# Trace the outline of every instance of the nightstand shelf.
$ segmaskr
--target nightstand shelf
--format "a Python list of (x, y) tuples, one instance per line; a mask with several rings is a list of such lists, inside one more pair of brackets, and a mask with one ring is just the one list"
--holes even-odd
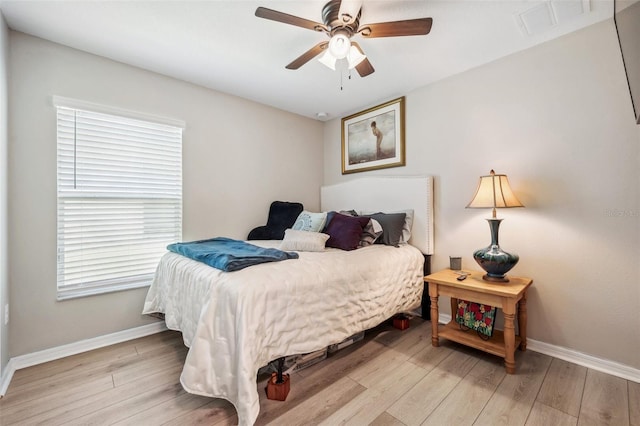
[[(515, 372), (515, 348), (526, 350), (526, 328), (527, 324), (526, 295), (527, 289), (532, 283), (531, 278), (515, 277), (509, 276), (509, 282), (503, 283), (488, 282), (481, 279), (484, 272), (471, 272), (464, 281), (457, 281), (458, 274), (449, 269), (425, 276), (424, 280), (429, 283), (429, 293), (431, 301), (432, 345), (439, 346), (439, 337), (443, 337), (448, 339), (504, 358), (506, 371), (511, 374)], [(458, 299), (466, 300), (493, 306), (501, 309), (504, 316), (504, 331), (494, 330), (493, 335), (489, 340), (482, 340), (475, 332), (461, 330), (455, 320)], [(439, 312), (438, 301), (440, 295), (451, 297), (451, 303), (452, 321), (445, 325), (438, 325)], [(518, 317), (519, 335), (515, 334), (515, 318)]]
[[(438, 331), (438, 336), (467, 346), (472, 347), (503, 358), (506, 356), (504, 334), (502, 330), (494, 330), (493, 335), (489, 340), (483, 340), (478, 336), (476, 332), (472, 330), (464, 331), (459, 328), (459, 324), (454, 321), (452, 321), (445, 325), (440, 325)], [(515, 346), (518, 347), (521, 342), (520, 336), (515, 336)]]

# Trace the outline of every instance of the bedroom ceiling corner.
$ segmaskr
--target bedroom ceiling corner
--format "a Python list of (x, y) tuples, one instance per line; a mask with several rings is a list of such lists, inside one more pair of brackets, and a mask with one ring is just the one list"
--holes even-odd
[(391, 0), (366, 0), (362, 2), (360, 23), (376, 23), (430, 17), (434, 22), (427, 35), (369, 38), (354, 33), (351, 39), (357, 43), (376, 70), (363, 78), (354, 70), (332, 70), (313, 58), (294, 71), (284, 67), (315, 45), (328, 40), (327, 34), (256, 17), (256, 10), (262, 7), (321, 23), (325, 0), (265, 0), (259, 1), (205, 0), (77, 1), (55, 0), (46, 1), (0, 0), (0, 8), (10, 28), (77, 49), (322, 121), (341, 117), (409, 92), (420, 87), (613, 17), (613, 0)]

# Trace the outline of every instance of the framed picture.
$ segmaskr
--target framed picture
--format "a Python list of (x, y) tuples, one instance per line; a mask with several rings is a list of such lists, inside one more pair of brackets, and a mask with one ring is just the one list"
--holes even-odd
[(405, 166), (405, 115), (404, 108), (405, 98), (401, 97), (342, 119), (342, 174), (352, 173), (401, 166)]

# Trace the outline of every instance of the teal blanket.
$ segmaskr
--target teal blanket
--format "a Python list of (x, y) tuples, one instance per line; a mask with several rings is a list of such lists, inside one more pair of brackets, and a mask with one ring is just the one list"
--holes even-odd
[(282, 251), (274, 248), (265, 248), (261, 247), (241, 241), (223, 237), (212, 238), (212, 239), (189, 242), (171, 244), (166, 248), (171, 251), (221, 270), (228, 272), (236, 271), (254, 265), (269, 262), (274, 262), (289, 259), (295, 259), (299, 257), (298, 253)]

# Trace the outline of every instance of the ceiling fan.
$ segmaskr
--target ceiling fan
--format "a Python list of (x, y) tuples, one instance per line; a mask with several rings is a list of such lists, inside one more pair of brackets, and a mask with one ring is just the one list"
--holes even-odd
[(424, 18), (360, 25), (360, 20), (362, 9), (362, 0), (330, 0), (322, 9), (322, 23), (316, 22), (259, 6), (254, 14), (258, 17), (296, 26), (324, 33), (331, 37), (329, 41), (323, 41), (317, 44), (287, 65), (287, 69), (296, 70), (318, 55), (324, 52), (323, 56), (318, 60), (331, 69), (336, 69), (336, 62), (341, 59), (346, 59), (350, 69), (355, 68), (361, 77), (368, 76), (375, 71), (359, 44), (351, 40), (352, 36), (359, 34), (366, 38), (389, 37), (419, 35), (425, 35), (430, 32), (432, 24), (432, 18)]

